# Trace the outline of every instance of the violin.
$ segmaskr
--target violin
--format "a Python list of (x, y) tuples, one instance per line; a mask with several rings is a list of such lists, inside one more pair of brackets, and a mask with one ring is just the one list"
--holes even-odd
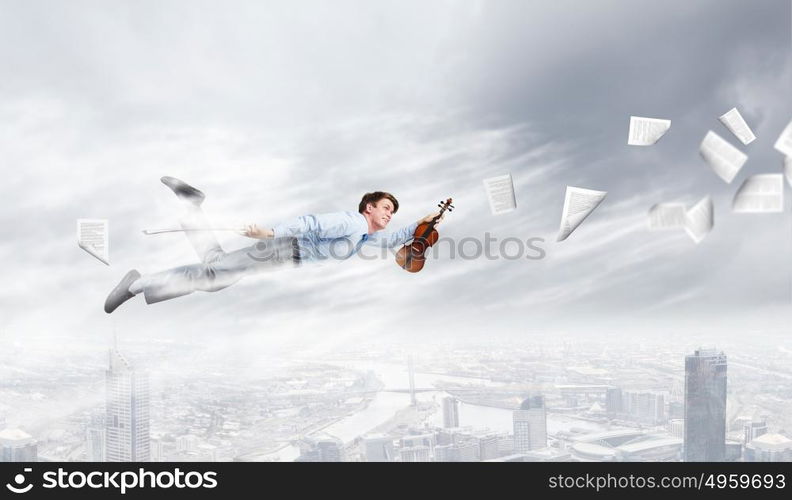
[(426, 259), (425, 254), (428, 248), (438, 241), (439, 235), (435, 226), (445, 211), (449, 212), (453, 211), (452, 199), (448, 198), (445, 202), (441, 201), (438, 205), (441, 209), (438, 215), (433, 218), (430, 222), (419, 224), (416, 229), (412, 240), (409, 244), (405, 244), (396, 254), (396, 261), (399, 266), (408, 272), (415, 273), (420, 271), (423, 267)]

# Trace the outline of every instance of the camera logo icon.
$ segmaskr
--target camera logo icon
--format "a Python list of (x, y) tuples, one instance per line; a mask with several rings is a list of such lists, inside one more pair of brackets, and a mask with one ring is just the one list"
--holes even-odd
[[(17, 486), (12, 485), (10, 482), (5, 485), (12, 493), (26, 493), (33, 488), (33, 484), (29, 484), (26, 486), (21, 486), (26, 482), (26, 478), (24, 474), (20, 473), (14, 477), (14, 482)], [(25, 468), (22, 470), (26, 473), (32, 472), (32, 468)]]

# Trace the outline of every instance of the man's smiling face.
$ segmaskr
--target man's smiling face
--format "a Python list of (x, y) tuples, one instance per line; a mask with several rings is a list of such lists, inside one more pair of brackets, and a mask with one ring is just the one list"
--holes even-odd
[(374, 204), (368, 203), (366, 213), (369, 215), (369, 219), (376, 230), (383, 230), (389, 223), (393, 213), (393, 203), (387, 198), (382, 198)]

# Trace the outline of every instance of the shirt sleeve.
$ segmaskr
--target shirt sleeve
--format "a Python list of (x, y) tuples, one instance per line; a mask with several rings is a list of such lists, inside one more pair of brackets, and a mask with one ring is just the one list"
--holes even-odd
[(274, 238), (287, 237), (294, 237), (310, 233), (322, 239), (333, 239), (348, 236), (355, 232), (357, 225), (351, 216), (346, 213), (342, 212), (340, 213), (312, 214), (301, 216), (291, 220), (286, 221), (273, 227)]
[(368, 243), (375, 246), (381, 246), (391, 248), (401, 245), (412, 239), (418, 224), (415, 222), (394, 232), (382, 234), (375, 233), (374, 237), (369, 240)]

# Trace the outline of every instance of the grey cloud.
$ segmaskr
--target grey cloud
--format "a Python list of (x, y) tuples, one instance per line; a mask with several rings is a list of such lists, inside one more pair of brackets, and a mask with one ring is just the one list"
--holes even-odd
[[(744, 176), (780, 167), (771, 142), (789, 118), (789, 2), (610, 2), (313, 3), (300, 9), (285, 3), (167, 4), (141, 2), (121, 8), (93, 2), (4, 4), (0, 24), (0, 62), (11, 71), (0, 82), (0, 133), (5, 179), (0, 191), (7, 209), (0, 217), (6, 237), (0, 255), (16, 262), (2, 308), (15, 322), (43, 328), (121, 328), (149, 336), (236, 336), (253, 329), (273, 344), (325, 329), (328, 335), (382, 335), (389, 326), (409, 323), (411, 312), (441, 300), (437, 324), (449, 318), (468, 333), (551, 324), (569, 310), (608, 318), (642, 308), (671, 314), (692, 297), (714, 311), (726, 304), (755, 310), (784, 299), (782, 269), (787, 269), (782, 217), (736, 217), (728, 211), (732, 193)], [(100, 309), (105, 294), (130, 266), (148, 272), (192, 261), (195, 255), (181, 236), (143, 237), (140, 228), (175, 224), (179, 208), (157, 178), (167, 174), (185, 178), (207, 192), (206, 212), (214, 220), (240, 218), (266, 225), (303, 213), (354, 209), (362, 192), (380, 188), (396, 193), (403, 205), (392, 224), (398, 227), (431, 211), (438, 200), (453, 195), (458, 208), (439, 229), (444, 236), (546, 237), (547, 259), (530, 263), (437, 261), (419, 276), (407, 276), (388, 261), (254, 277), (216, 294), (198, 294), (154, 307), (133, 301), (108, 319)], [(733, 185), (723, 185), (697, 156), (698, 143), (710, 127), (727, 137), (715, 118), (735, 104), (741, 107), (760, 138), (748, 149), (751, 159)], [(650, 205), (673, 198), (692, 202), (711, 192), (717, 207), (715, 231), (698, 248), (682, 237), (636, 229)], [(563, 245), (554, 244), (566, 184), (608, 190), (606, 202)], [(111, 218), (113, 266), (105, 269), (74, 247), (74, 219), (85, 216)], [(519, 210), (501, 217), (490, 216), (480, 179), (509, 171), (514, 175)], [(672, 130), (653, 148), (627, 148), (625, 139), (629, 114), (672, 118)], [(230, 250), (251, 242), (224, 234), (222, 242)], [(507, 310), (500, 323), (480, 311)]]

